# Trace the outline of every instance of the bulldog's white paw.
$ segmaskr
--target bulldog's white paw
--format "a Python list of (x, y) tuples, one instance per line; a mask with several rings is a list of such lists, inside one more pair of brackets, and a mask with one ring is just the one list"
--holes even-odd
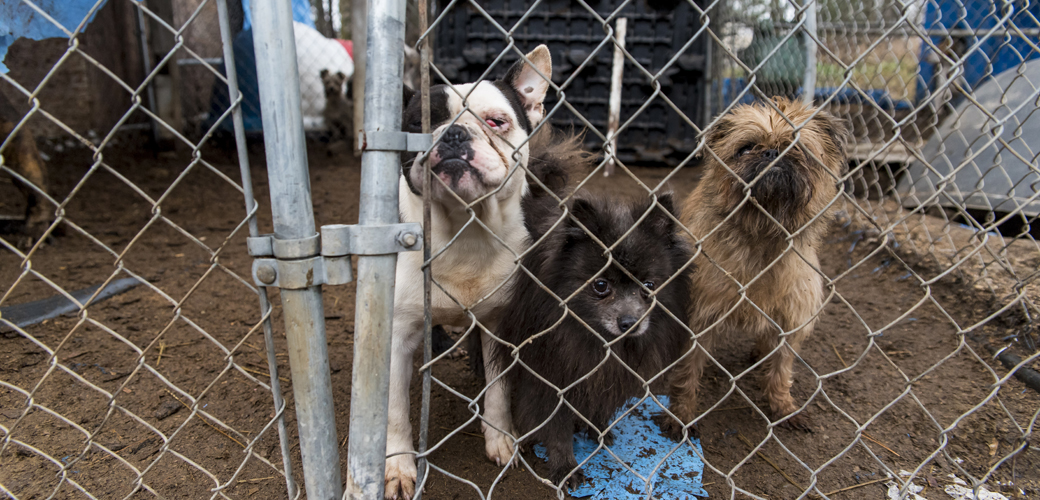
[[(517, 466), (517, 461), (513, 456), (514, 451), (513, 440), (509, 435), (498, 431), (484, 423), (482, 423), (483, 432), (485, 437), (485, 447), (488, 458), (499, 466), (509, 464), (513, 466)], [(510, 431), (514, 435), (517, 433)]]
[(394, 456), (386, 460), (384, 495), (386, 500), (409, 500), (414, 497), (417, 474), (416, 466), (412, 455), (408, 454)]

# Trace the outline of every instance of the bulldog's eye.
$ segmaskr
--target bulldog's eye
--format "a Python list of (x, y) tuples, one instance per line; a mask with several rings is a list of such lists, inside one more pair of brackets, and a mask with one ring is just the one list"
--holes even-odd
[(611, 292), (610, 283), (606, 280), (601, 278), (596, 280), (591, 284), (591, 288), (594, 293), (601, 298), (608, 296)]
[(485, 122), (493, 129), (497, 129), (501, 127), (506, 123), (505, 120), (500, 119), (491, 117), (485, 119)]
[(742, 147), (738, 150), (737, 154), (738, 158), (748, 154), (753, 150), (754, 146), (749, 144)]

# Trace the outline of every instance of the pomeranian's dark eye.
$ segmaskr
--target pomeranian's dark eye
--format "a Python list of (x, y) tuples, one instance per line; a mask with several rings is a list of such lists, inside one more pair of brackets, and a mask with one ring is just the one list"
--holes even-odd
[(643, 282), (643, 284), (647, 289), (653, 291), (655, 288), (656, 284), (652, 281), (647, 281)]
[(596, 279), (591, 285), (593, 292), (600, 297), (604, 297), (608, 296), (611, 292), (610, 283), (604, 279)]
[(749, 144), (742, 147), (738, 150), (737, 155), (739, 157), (743, 156), (750, 153), (753, 149), (753, 145)]

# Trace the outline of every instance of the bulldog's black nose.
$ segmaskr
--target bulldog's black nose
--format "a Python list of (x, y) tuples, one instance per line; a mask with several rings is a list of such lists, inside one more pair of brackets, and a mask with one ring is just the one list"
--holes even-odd
[(763, 155), (766, 159), (771, 161), (776, 159), (778, 158), (780, 153), (778, 149), (769, 149), (764, 152)]
[(459, 146), (470, 140), (470, 135), (466, 129), (459, 125), (453, 125), (447, 129), (443, 135), (441, 140), (443, 144), (454, 148)]
[(638, 320), (638, 318), (634, 316), (625, 315), (618, 318), (617, 324), (621, 332), (623, 333), (630, 329)]

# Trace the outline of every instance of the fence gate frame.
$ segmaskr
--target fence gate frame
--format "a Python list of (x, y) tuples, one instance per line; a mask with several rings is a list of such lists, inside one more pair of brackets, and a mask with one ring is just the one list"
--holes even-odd
[[(359, 225), (329, 224), (316, 233), (310, 186), (299, 79), (283, 77), (298, 73), (290, 0), (258, 0), (252, 4), (255, 50), (274, 230), (274, 234), (249, 237), (249, 254), (254, 257), (253, 278), (258, 286), (280, 287), (292, 375), (304, 477), (308, 498), (331, 500), (342, 498), (379, 498), (383, 497), (394, 284), (398, 252), (422, 249), (422, 229), (418, 223), (399, 224), (398, 192), (400, 152), (410, 148), (425, 151), (428, 142), (401, 132), (403, 58), (406, 4), (404, 0), (374, 0), (367, 5), (367, 51), (381, 56), (368, 58), (364, 86), (374, 91), (364, 93), (364, 127), (357, 144), (362, 153)], [(344, 493), (336, 432), (321, 285), (341, 285), (353, 280), (351, 255), (359, 255), (348, 455), (348, 474)], [(244, 148), (240, 117), (235, 124), (241, 159)], [(231, 49), (226, 38), (225, 54)]]

